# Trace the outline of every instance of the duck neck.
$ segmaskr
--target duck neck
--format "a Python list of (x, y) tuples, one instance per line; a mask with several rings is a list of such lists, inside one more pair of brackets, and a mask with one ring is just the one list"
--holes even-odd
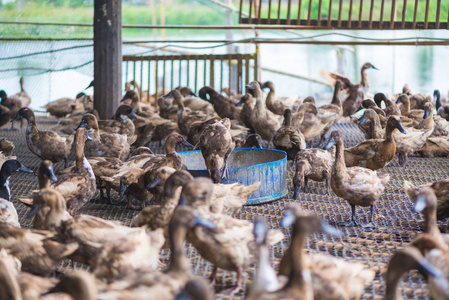
[(337, 86), (334, 90), (334, 92), (331, 103), (332, 104), (339, 106), (341, 106), (341, 104), (339, 96), (339, 89)]
[(333, 168), (333, 172), (332, 176), (341, 176), (341, 174), (346, 174), (347, 170), (345, 162), (344, 151), (344, 146), (342, 141), (340, 141), (336, 144), (335, 161)]
[(368, 78), (367, 73), (366, 74), (365, 68), (362, 67), (361, 72), (361, 80), (360, 82), (363, 87), (367, 87), (369, 86), (368, 82)]
[(398, 273), (397, 271), (389, 270), (387, 272), (387, 277), (386, 279), (387, 283), (386, 285), (385, 300), (399, 300), (403, 299), (399, 287), (399, 283), (401, 279), (403, 274)]
[(0, 299), (22, 300), (22, 298), (19, 285), (14, 274), (10, 270), (9, 266), (2, 260), (0, 260)]
[(429, 234), (435, 238), (439, 238), (441, 237), (441, 233), (438, 227), (436, 215), (436, 209), (434, 206), (433, 208), (427, 207), (425, 210), (425, 230), (424, 232)]
[(267, 85), (267, 86), (269, 89), (270, 90), (266, 98), (266, 103), (269, 105), (271, 105), (275, 98), (275, 89), (273, 85), (271, 84)]
[[(390, 142), (396, 143), (393, 137), (393, 132), (395, 129), (395, 127), (387, 123), (387, 125), (385, 131), (385, 141)], [(380, 127), (380, 124), (379, 125)]]
[(42, 172), (38, 172), (38, 183), (39, 189), (41, 189), (50, 187), (50, 179), (47, 178)]
[(408, 98), (407, 97), (403, 97), (401, 101), (403, 105), (403, 115), (407, 115), (407, 117), (410, 113), (410, 102)]
[(371, 123), (370, 128), (371, 126), (371, 136), (374, 137), (376, 132), (381, 131), (382, 129), (379, 118), (376, 113), (376, 116), (374, 118), (370, 119)]
[(171, 216), (171, 215), (178, 204), (178, 201), (180, 197), (182, 189), (182, 186), (178, 186), (168, 189), (164, 189), (164, 195), (162, 200), (161, 207), (167, 214)]
[(436, 95), (436, 101), (435, 106), (436, 104), (436, 110), (438, 111), (441, 106), (442, 106), (441, 103), (440, 95)]
[(192, 273), (190, 260), (187, 258), (184, 247), (184, 242), (187, 232), (187, 228), (181, 225), (176, 224), (175, 228), (171, 228), (171, 233), (169, 237), (171, 248), (171, 262), (169, 270), (170, 274), (172, 272), (186, 274), (190, 274)]
[(306, 235), (294, 227), (293, 232), (291, 245), (292, 251), (296, 255), (292, 255), (291, 258), (292, 270), (291, 268), (289, 279), (285, 287), (287, 288), (298, 287), (305, 287), (309, 284), (311, 284), (310, 279), (311, 281), (309, 270), (305, 269), (303, 250), (304, 245), (306, 240)]
[(9, 179), (10, 175), (5, 175), (4, 173), (0, 172), (0, 198), (2, 198), (9, 201), (10, 199), (10, 194)]

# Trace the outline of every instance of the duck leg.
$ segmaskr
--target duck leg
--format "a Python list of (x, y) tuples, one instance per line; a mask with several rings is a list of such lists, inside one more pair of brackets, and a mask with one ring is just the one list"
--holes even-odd
[(327, 178), (325, 181), (326, 181), (326, 185), (327, 191), (325, 195), (329, 196), (330, 194), (330, 179)]
[(368, 223), (361, 225), (366, 228), (369, 227), (375, 227), (375, 225), (373, 221), (374, 214), (375, 208), (374, 204), (369, 207), (371, 208), (370, 213), (370, 218)]
[(299, 199), (300, 187), (298, 187), (294, 186), (294, 190), (293, 199), (297, 200)]
[(352, 213), (351, 220), (352, 221), (340, 223), (339, 225), (342, 226), (350, 227), (355, 226), (359, 226), (359, 225), (356, 218), (356, 206), (351, 204)]
[(239, 291), (243, 280), (243, 271), (242, 267), (239, 267), (237, 270), (237, 280), (236, 284), (232, 286), (225, 290), (225, 294), (230, 295), (232, 295)]
[(67, 156), (65, 157), (64, 158), (64, 168), (67, 168), (68, 166), (68, 160)]
[(218, 267), (216, 266), (214, 266), (213, 270), (209, 279), (210, 279), (210, 283), (213, 287), (214, 283), (215, 285), (217, 273)]
[(128, 208), (135, 210), (139, 210), (141, 208), (140, 205), (134, 205), (132, 202), (132, 197), (127, 195), (128, 203)]
[(309, 193), (308, 184), (308, 178), (306, 177), (304, 177), (304, 191), (305, 193)]

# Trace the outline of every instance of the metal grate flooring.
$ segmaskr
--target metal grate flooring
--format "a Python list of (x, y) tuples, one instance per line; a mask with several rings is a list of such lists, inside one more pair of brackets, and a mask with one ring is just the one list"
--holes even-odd
[[(411, 156), (405, 170), (399, 167), (396, 159), (380, 172), (390, 174), (391, 178), (384, 193), (378, 203), (375, 216), (377, 227), (373, 228), (342, 228), (343, 238), (336, 238), (317, 233), (308, 239), (307, 248), (309, 252), (324, 252), (351, 261), (357, 261), (376, 271), (375, 280), (366, 288), (362, 299), (383, 299), (385, 284), (383, 274), (386, 270), (390, 256), (411, 241), (414, 236), (423, 230), (423, 220), (420, 214), (411, 212), (411, 202), (402, 190), (403, 181), (408, 180), (416, 184), (422, 184), (449, 177), (449, 160), (442, 158), (429, 159)], [(310, 194), (301, 193), (299, 201), (287, 198), (269, 203), (245, 207), (234, 217), (251, 221), (257, 216), (263, 215), (273, 228), (278, 228), (286, 205), (296, 203), (334, 224), (347, 220), (350, 216), (350, 206), (331, 193), (331, 196), (324, 196), (325, 183), (309, 181)], [(100, 199), (99, 193), (77, 213), (89, 214), (108, 219), (119, 220), (128, 226), (138, 212), (128, 209), (124, 199), (119, 199), (117, 194), (113, 193), (115, 200), (121, 200), (120, 205), (110, 205)], [(33, 174), (17, 173), (11, 179), (11, 190), (13, 202), (16, 206), (21, 223), (25, 227), (32, 226), (25, 218), (29, 209), (24, 205), (15, 200), (18, 196), (26, 194), (37, 187), (37, 178)], [(36, 171), (40, 163), (40, 159), (33, 155), (25, 145), (24, 128), (17, 131), (8, 131), (0, 129), (1, 135), (14, 143), (16, 147), (13, 153), (26, 166)], [(254, 266), (245, 273), (243, 290), (231, 297), (220, 292), (236, 281), (236, 273), (219, 270), (215, 287), (216, 299), (243, 299), (254, 275)], [(428, 299), (425, 280), (418, 274), (413, 272), (401, 282), (402, 293), (405, 299)], [(191, 260), (194, 272), (198, 275), (208, 277), (212, 271), (212, 265), (201, 258), (193, 247), (186, 243), (188, 255)], [(344, 131), (345, 145), (349, 147), (363, 141), (363, 136), (356, 126), (348, 123), (337, 123), (334, 128)], [(271, 250), (271, 259), (277, 266), (290, 240), (290, 231), (282, 229), (287, 238)], [(47, 129), (56, 123), (56, 119), (38, 118), (38, 126), (42, 129)], [(289, 161), (288, 172), (289, 198), (292, 196), (291, 182), (294, 171)], [(358, 215), (364, 222), (368, 216), (368, 208), (358, 208)], [(159, 143), (153, 143), (152, 150), (157, 153), (162, 153), (163, 149)], [(169, 257), (168, 250), (162, 252), (161, 261), (168, 263)], [(62, 272), (69, 267), (70, 263), (64, 262), (61, 266)], [(63, 165), (59, 162), (55, 168), (57, 172)]]

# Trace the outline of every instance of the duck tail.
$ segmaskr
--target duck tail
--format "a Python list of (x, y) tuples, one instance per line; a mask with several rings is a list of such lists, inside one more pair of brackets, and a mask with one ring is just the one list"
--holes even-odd
[(246, 199), (244, 200), (246, 201), (251, 194), (252, 194), (260, 187), (261, 183), (262, 182), (258, 182), (248, 186), (243, 186), (245, 185), (240, 186), (239, 193), (238, 192), (239, 197)]
[(412, 201), (415, 201), (419, 190), (419, 188), (410, 182), (406, 180), (405, 179), (403, 186), (404, 191), (405, 191)]

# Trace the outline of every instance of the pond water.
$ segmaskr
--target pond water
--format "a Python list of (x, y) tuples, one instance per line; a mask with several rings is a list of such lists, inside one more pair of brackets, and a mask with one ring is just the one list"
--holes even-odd
[[(434, 89), (440, 89), (443, 94), (447, 94), (449, 88), (447, 79), (449, 70), (449, 46), (369, 46), (343, 47), (316, 45), (278, 44), (260, 44), (261, 66), (322, 81), (325, 79), (319, 74), (322, 69), (337, 72), (339, 68), (353, 81), (359, 81), (359, 67), (368, 60), (380, 70), (368, 70), (371, 93), (382, 92), (388, 95), (400, 92), (404, 83), (408, 83), (413, 91), (432, 94)], [(25, 88), (32, 98), (32, 107), (38, 109), (49, 101), (64, 97), (73, 97), (91, 82), (93, 75), (93, 58), (91, 41), (66, 41), (52, 42), (40, 41), (12, 42), (0, 41), (0, 60), (2, 64), (0, 75), (0, 89), (4, 89), (9, 95), (19, 91), (19, 76), (25, 76)], [(321, 100), (328, 100), (333, 90), (329, 86), (283, 75), (262, 71), (262, 81), (270, 80), (275, 83), (277, 96), (295, 96), (304, 97), (312, 95)], [(445, 31), (380, 31), (362, 32), (348, 33), (373, 38), (398, 38), (423, 36), (444, 37)], [(225, 36), (219, 35), (173, 37), (173, 39), (186, 39), (186, 47), (200, 47), (195, 43), (187, 43), (193, 39), (221, 39)], [(226, 53), (226, 46), (212, 49), (176, 49), (190, 53), (213, 54)], [(262, 37), (267, 38), (280, 37), (293, 39), (299, 37), (286, 32), (276, 33), (263, 31)], [(123, 54), (145, 53), (149, 49), (128, 45), (123, 47)], [(236, 49), (241, 53), (255, 53), (254, 45), (239, 44)], [(254, 36), (252, 32), (246, 32), (233, 37), (237, 39)], [(350, 37), (332, 36), (325, 39), (337, 39), (354, 40)], [(322, 34), (324, 32), (302, 32), (306, 35)], [(50, 52), (61, 48), (68, 48), (63, 51)], [(123, 81), (131, 77), (125, 78), (125, 65), (123, 71)], [(65, 70), (57, 72), (48, 72), (48, 70)], [(40, 55), (29, 55), (40, 51)], [(162, 53), (160, 50), (150, 54)]]

